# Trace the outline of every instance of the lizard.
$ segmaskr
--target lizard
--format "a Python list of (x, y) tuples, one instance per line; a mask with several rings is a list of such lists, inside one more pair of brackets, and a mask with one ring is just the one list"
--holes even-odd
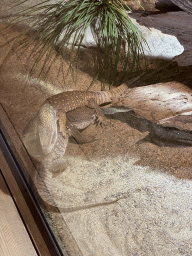
[[(109, 91), (69, 91), (60, 93), (52, 96), (45, 100), (37, 113), (31, 121), (27, 125), (24, 130), (22, 140), (28, 152), (34, 160), (37, 168), (38, 174), (35, 178), (35, 184), (40, 187), (41, 182), (45, 183), (48, 190), (50, 190), (53, 171), (58, 172), (56, 171), (61, 170), (66, 167), (63, 158), (68, 143), (68, 139), (71, 135), (81, 142), (87, 141), (77, 129), (84, 129), (93, 122), (98, 120), (99, 124), (105, 122), (105, 117), (100, 105), (105, 104), (112, 104), (119, 100), (119, 98), (128, 88), (128, 84), (123, 84), (118, 87)], [(129, 85), (138, 80), (142, 76), (139, 76), (128, 82)]]
[[(40, 162), (43, 156), (48, 154), (52, 151), (57, 140), (57, 136), (60, 131), (65, 138), (66, 138), (72, 135), (81, 142), (86, 141), (75, 128), (75, 125), (70, 125), (70, 121), (67, 120), (66, 114), (71, 111), (78, 109), (82, 107), (86, 107), (95, 111), (95, 116), (87, 119), (91, 122), (97, 118), (98, 122), (102, 123), (106, 120), (103, 112), (99, 106), (106, 103), (115, 103), (122, 94), (128, 89), (128, 85), (124, 83), (118, 87), (112, 90), (108, 91), (72, 91), (62, 92), (58, 94), (54, 95), (50, 97), (44, 101), (36, 115), (27, 125), (24, 131), (22, 139), (30, 155)], [(129, 85), (133, 83), (138, 80), (142, 76), (140, 76), (133, 79), (128, 83)], [(84, 123), (84, 129), (86, 126), (85, 121), (82, 115), (81, 117), (83, 122), (78, 121), (78, 123)]]
[[(99, 105), (106, 103), (110, 103), (127, 89), (127, 85), (124, 84), (110, 91), (69, 91), (60, 93), (52, 96), (45, 100), (37, 113), (27, 125), (24, 130), (22, 140), (30, 156), (37, 161), (41, 173), (46, 176), (51, 170), (53, 165), (51, 159), (57, 157), (52, 155), (58, 154), (61, 159), (64, 154), (68, 143), (68, 137), (72, 135), (77, 141), (84, 142), (86, 140), (77, 129), (84, 129), (91, 123), (97, 119), (99, 123), (103, 123), (105, 117), (103, 112)], [(78, 109), (80, 109), (78, 116), (81, 118), (75, 123), (67, 119), (67, 113), (69, 116), (72, 110), (74, 116)], [(62, 141), (62, 147), (58, 150), (54, 149), (57, 144), (59, 143), (58, 140)], [(87, 120), (84, 114), (83, 114), (87, 109), (89, 113)]]

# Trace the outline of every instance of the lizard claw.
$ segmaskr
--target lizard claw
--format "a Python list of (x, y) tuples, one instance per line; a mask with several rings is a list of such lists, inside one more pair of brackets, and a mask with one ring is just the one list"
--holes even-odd
[(67, 122), (66, 128), (67, 132), (66, 131), (67, 135), (67, 136), (71, 136), (72, 134), (73, 125), (71, 123)]
[(108, 119), (104, 116), (101, 116), (97, 117), (96, 123), (97, 125), (101, 125), (101, 127), (102, 127), (106, 126), (110, 124), (110, 120)]

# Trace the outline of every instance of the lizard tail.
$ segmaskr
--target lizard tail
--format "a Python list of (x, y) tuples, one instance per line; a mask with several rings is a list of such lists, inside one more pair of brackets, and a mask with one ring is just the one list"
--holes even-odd
[(128, 81), (127, 84), (124, 83), (116, 88), (111, 90), (110, 93), (112, 98), (115, 98), (120, 96), (124, 94), (124, 92), (125, 92), (130, 90), (129, 86), (133, 84), (139, 80), (145, 73), (143, 72), (142, 74)]
[(115, 98), (118, 97), (124, 93), (128, 88), (129, 87), (125, 84), (123, 84), (119, 86), (118, 87), (113, 89), (110, 91), (109, 91), (111, 98)]

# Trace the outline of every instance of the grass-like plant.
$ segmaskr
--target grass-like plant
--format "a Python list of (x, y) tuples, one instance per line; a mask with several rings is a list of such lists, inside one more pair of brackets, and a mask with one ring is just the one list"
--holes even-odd
[[(17, 18), (12, 22), (24, 21), (28, 23), (29, 27), (14, 43), (13, 48), (18, 47), (25, 49), (33, 44), (34, 46), (33, 52), (38, 53), (31, 72), (32, 74), (35, 69), (43, 58), (44, 63), (40, 73), (48, 71), (54, 61), (61, 56), (68, 57), (70, 71), (77, 70), (82, 48), (81, 48), (86, 31), (90, 28), (96, 43), (93, 56), (94, 62), (94, 78), (104, 79), (101, 81), (113, 84), (117, 80), (122, 80), (127, 70), (131, 71), (140, 69), (140, 58), (143, 53), (143, 49), (142, 42), (146, 42), (138, 28), (133, 24), (127, 13), (131, 9), (121, 0), (62, 0), (52, 4), (50, 0), (46, 0), (42, 2), (24, 10), (18, 13)], [(14, 4), (15, 7), (22, 4), (30, 0), (17, 0)], [(22, 37), (31, 30), (35, 30), (30, 37)], [(53, 49), (56, 49), (57, 55)]]

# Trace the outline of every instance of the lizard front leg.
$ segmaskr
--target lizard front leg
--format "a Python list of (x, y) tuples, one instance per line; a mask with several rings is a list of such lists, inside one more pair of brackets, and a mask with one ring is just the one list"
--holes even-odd
[(74, 137), (74, 139), (78, 142), (76, 143), (82, 144), (89, 143), (94, 141), (94, 137), (90, 137), (90, 136), (88, 137), (83, 134), (80, 132), (78, 130), (72, 123), (69, 122), (71, 121), (67, 121), (67, 129), (70, 135)]
[[(86, 143), (88, 143), (94, 140), (91, 140), (79, 132), (78, 130), (73, 123), (69, 121), (67, 117), (65, 112), (61, 113), (60, 112), (58, 118), (59, 118), (58, 122), (59, 126), (59, 131), (60, 131), (62, 135), (65, 139), (71, 136), (73, 136), (77, 142), (81, 144)], [(77, 110), (75, 110), (71, 112), (75, 112)], [(77, 126), (78, 128), (78, 124), (76, 124)]]
[(91, 98), (92, 99), (89, 99), (86, 105), (86, 106), (90, 108), (95, 109), (97, 117), (97, 122), (102, 125), (102, 124), (106, 124), (106, 118), (102, 110), (98, 104), (96, 103), (95, 99)]
[(81, 107), (74, 110), (70, 111), (66, 113), (67, 117), (67, 129), (70, 133), (70, 135), (74, 137), (77, 142), (81, 144), (85, 143), (89, 143), (94, 141), (96, 136), (91, 133), (91, 135), (84, 134), (84, 132), (80, 132), (79, 130), (83, 130), (87, 128), (89, 126), (95, 121), (97, 117), (95, 109), (94, 109), (87, 107)]

